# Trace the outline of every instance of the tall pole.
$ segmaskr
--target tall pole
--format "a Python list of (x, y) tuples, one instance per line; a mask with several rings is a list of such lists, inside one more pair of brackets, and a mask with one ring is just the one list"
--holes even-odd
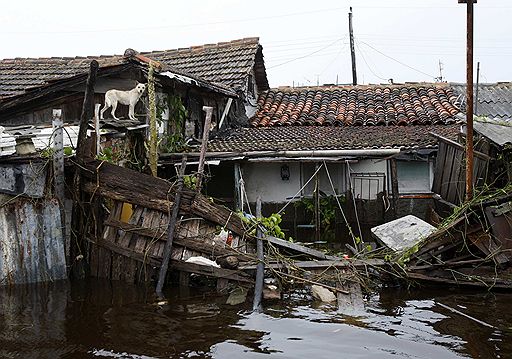
[(349, 29), (350, 45), (351, 57), (352, 65), (352, 69), (353, 85), (357, 85), (357, 80), (356, 61), (355, 57), (354, 38), (353, 34), (352, 17), (352, 7), (350, 7), (349, 18)]
[(466, 112), (466, 190), (466, 201), (473, 199), (473, 101), (473, 24), (473, 4), (477, 0), (458, 0), (459, 3), (467, 3), (467, 79), (466, 88), (467, 86), (466, 101), (467, 105)]

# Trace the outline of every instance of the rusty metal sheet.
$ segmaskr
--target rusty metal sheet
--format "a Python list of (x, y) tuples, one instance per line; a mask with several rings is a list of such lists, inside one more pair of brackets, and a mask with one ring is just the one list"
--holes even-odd
[(60, 280), (67, 277), (62, 226), (59, 204), (55, 199), (30, 200), (21, 198), (0, 208), (0, 285), (21, 284)]
[[(490, 206), (486, 207), (484, 211), (491, 228), (491, 231), (496, 240), (501, 244), (502, 249), (512, 249), (512, 201), (511, 201), (495, 206)], [(512, 260), (512, 252), (506, 252), (506, 255)]]

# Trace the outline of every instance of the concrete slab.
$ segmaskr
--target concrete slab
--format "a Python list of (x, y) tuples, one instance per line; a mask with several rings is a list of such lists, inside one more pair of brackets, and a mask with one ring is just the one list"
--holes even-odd
[(418, 243), (436, 230), (436, 228), (428, 223), (413, 215), (409, 215), (395, 220), (372, 228), (371, 231), (374, 237), (383, 244), (394, 251), (399, 252), (409, 249)]

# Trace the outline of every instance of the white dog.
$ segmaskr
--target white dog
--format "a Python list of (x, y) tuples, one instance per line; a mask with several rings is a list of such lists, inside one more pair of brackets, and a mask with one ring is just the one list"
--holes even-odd
[(129, 118), (133, 120), (138, 120), (135, 116), (134, 111), (135, 106), (139, 100), (146, 88), (146, 84), (137, 83), (136, 87), (131, 90), (127, 91), (115, 90), (117, 89), (108, 90), (105, 94), (105, 102), (104, 106), (101, 110), (100, 114), (100, 118), (103, 119), (104, 117), (104, 112), (111, 106), (111, 113), (114, 119), (119, 120), (116, 116), (115, 113), (118, 103), (125, 105), (129, 105)]

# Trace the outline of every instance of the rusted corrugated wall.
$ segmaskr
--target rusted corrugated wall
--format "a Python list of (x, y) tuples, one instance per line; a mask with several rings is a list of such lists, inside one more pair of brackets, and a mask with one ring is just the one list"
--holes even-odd
[(58, 202), (54, 199), (39, 199), (17, 198), (12, 202), (0, 207), (0, 285), (20, 284), (59, 280), (67, 277), (61, 216)]

